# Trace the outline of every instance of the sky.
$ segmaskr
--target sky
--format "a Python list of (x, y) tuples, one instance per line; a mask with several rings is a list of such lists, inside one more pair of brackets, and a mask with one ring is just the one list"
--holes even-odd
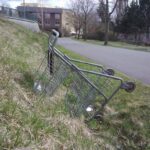
[[(67, 8), (67, 7), (69, 4), (69, 0), (25, 0), (26, 3), (34, 3), (41, 2), (42, 1), (44, 5), (50, 6), (53, 7), (60, 7)], [(15, 8), (22, 3), (23, 3), (23, 0), (5, 0), (0, 0), (0, 6), (2, 3), (6, 3), (6, 1), (8, 2), (7, 3), (11, 6), (9, 7)]]
[[(8, 3), (10, 7), (15, 8), (25, 1), (27, 3), (39, 3), (43, 2), (44, 5), (51, 7), (60, 7), (65, 8), (69, 7), (69, 1), (71, 0), (0, 0), (0, 5), (2, 5), (2, 3), (6, 3), (7, 2)], [(97, 0), (92, 0), (95, 1), (97, 4), (98, 0)], [(113, 1), (115, 0), (111, 0), (109, 1)], [(132, 0), (128, 0), (130, 1)]]

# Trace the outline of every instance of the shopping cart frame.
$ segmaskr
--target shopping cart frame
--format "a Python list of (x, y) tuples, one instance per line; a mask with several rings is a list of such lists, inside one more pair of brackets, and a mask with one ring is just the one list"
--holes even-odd
[[(102, 100), (101, 105), (98, 110), (95, 111), (93, 115), (88, 118), (88, 120), (90, 120), (94, 118), (103, 112), (103, 111), (105, 107), (115, 94), (121, 89), (123, 89), (127, 91), (127, 92), (131, 92), (134, 91), (135, 87), (135, 86), (134, 82), (124, 82), (123, 79), (118, 77), (114, 76), (114, 71), (111, 69), (106, 69), (101, 65), (89, 62), (79, 60), (71, 58), (68, 56), (59, 51), (55, 46), (59, 36), (59, 34), (56, 30), (52, 30), (52, 32), (50, 36), (49, 37), (49, 42), (47, 59), (47, 66), (44, 67), (46, 67), (50, 70), (49, 71), (50, 76), (54, 76), (55, 79), (54, 69), (55, 65), (54, 59), (55, 57), (59, 58), (62, 62), (66, 64), (67, 68), (68, 67), (79, 76), (83, 80), (97, 92), (99, 93), (99, 95), (103, 97), (103, 102)], [(104, 78), (116, 81), (119, 83), (113, 92), (109, 95), (105, 95), (105, 93), (90, 79), (86, 76), (86, 73), (91, 74), (98, 76), (102, 78), (104, 77)], [(79, 68), (75, 63), (78, 63), (95, 67), (99, 68), (101, 71), (102, 72), (90, 70)], [(65, 75), (56, 86), (54, 91), (55, 91), (66, 77)], [(46, 92), (48, 91), (46, 90), (45, 90)], [(50, 82), (49, 84), (51, 84)]]

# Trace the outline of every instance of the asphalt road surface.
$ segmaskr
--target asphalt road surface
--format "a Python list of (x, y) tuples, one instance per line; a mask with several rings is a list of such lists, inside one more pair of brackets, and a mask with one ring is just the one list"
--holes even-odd
[(17, 24), (18, 24), (34, 32), (40, 32), (40, 30), (39, 26), (37, 22), (24, 19), (17, 18), (7, 17), (8, 20), (16, 23)]
[(126, 49), (122, 48), (118, 48), (106, 46), (102, 46), (94, 44), (85, 43), (70, 39), (71, 38), (59, 38), (58, 43), (60, 45), (61, 45), (69, 50), (91, 59), (92, 60), (99, 64), (102, 64), (108, 67), (108, 68), (112, 68), (122, 72), (127, 75), (137, 80), (139, 80), (145, 84), (149, 84), (150, 86), (150, 52), (146, 52), (131, 50)]

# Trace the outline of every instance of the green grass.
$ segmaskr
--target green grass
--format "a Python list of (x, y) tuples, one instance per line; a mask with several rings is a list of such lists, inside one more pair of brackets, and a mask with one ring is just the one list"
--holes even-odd
[(83, 122), (83, 121), (76, 118), (70, 118), (69, 114), (66, 110), (63, 100), (65, 93), (64, 87), (60, 87), (54, 95), (50, 98), (46, 96), (33, 93), (33, 82), (35, 74), (47, 50), (48, 45), (48, 41), (47, 36), (41, 33), (33, 33), (26, 29), (13, 23), (0, 19), (0, 87), (0, 150), (7, 149), (21, 149), (26, 147), (29, 149), (82, 149), (95, 149), (95, 145), (102, 143), (101, 148), (105, 148), (104, 144), (100, 141), (94, 137), (90, 131)]
[[(89, 149), (109, 149), (119, 147), (126, 149), (149, 149), (148, 141), (150, 140), (150, 115), (150, 103), (149, 99), (150, 95), (150, 87), (145, 86), (138, 82), (136, 91), (131, 94), (125, 93), (124, 91), (120, 91), (112, 100), (109, 105), (109, 109), (114, 112), (118, 112), (115, 116), (106, 116), (103, 121), (99, 123), (95, 122), (91, 122), (92, 125), (88, 125), (78, 118), (71, 118), (65, 107), (63, 99), (65, 94), (65, 89), (62, 85), (52, 97), (43, 96), (34, 93), (32, 89), (35, 73), (43, 58), (47, 49), (47, 43), (48, 45), (47, 37), (41, 33), (33, 33), (28, 30), (13, 23), (0, 19), (0, 95), (0, 149), (21, 149), (25, 148), (32, 149), (70, 149), (84, 150)], [(59, 49), (68, 55), (78, 59), (87, 60), (87, 59), (71, 52), (59, 46)]]
[[(150, 46), (145, 46), (141, 45), (131, 44), (125, 42), (117, 41), (109, 41), (108, 44), (108, 46), (122, 48), (128, 49), (135, 50), (143, 51), (150, 52)], [(77, 41), (85, 42), (98, 45), (104, 46), (104, 41), (93, 40), (89, 40), (83, 41), (85, 40), (81, 39)], [(78, 39), (73, 38), (76, 40)]]
[[(132, 149), (138, 149), (139, 147), (139, 143), (141, 140), (141, 145), (142, 149), (146, 149), (148, 150), (150, 147), (149, 143), (150, 137), (150, 119), (149, 121), (150, 115), (150, 103), (149, 99), (150, 95), (150, 87), (144, 85), (138, 81), (136, 83), (136, 90), (132, 93), (127, 93), (124, 91), (119, 91), (119, 93), (110, 101), (109, 106), (112, 110), (113, 113), (117, 112), (117, 114), (115, 115), (110, 116), (106, 117), (102, 123), (90, 123), (91, 128), (96, 128), (96, 131), (99, 137), (104, 136), (112, 145), (119, 143), (122, 148), (127, 149), (131, 148)], [(74, 58), (92, 62), (90, 60), (70, 51), (66, 49), (61, 46), (57, 46), (57, 48), (67, 55)], [(121, 76), (124, 80), (133, 80), (128, 77), (124, 75), (119, 72), (116, 73), (117, 76)], [(83, 67), (85, 66), (81, 66), (79, 67)], [(114, 140), (112, 139), (116, 139), (116, 141)]]

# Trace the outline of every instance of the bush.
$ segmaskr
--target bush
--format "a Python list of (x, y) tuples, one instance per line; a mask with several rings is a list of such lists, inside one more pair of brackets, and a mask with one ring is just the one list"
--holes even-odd
[(98, 40), (104, 40), (105, 36), (104, 32), (98, 31), (99, 32), (92, 33), (88, 33), (87, 35), (87, 39)]
[[(105, 32), (103, 31), (99, 31), (101, 30), (98, 31), (94, 33), (88, 33), (87, 35), (87, 39), (98, 40), (104, 41), (105, 39)], [(117, 39), (117, 37), (111, 32), (109, 32), (109, 40), (114, 41), (118, 40)]]

